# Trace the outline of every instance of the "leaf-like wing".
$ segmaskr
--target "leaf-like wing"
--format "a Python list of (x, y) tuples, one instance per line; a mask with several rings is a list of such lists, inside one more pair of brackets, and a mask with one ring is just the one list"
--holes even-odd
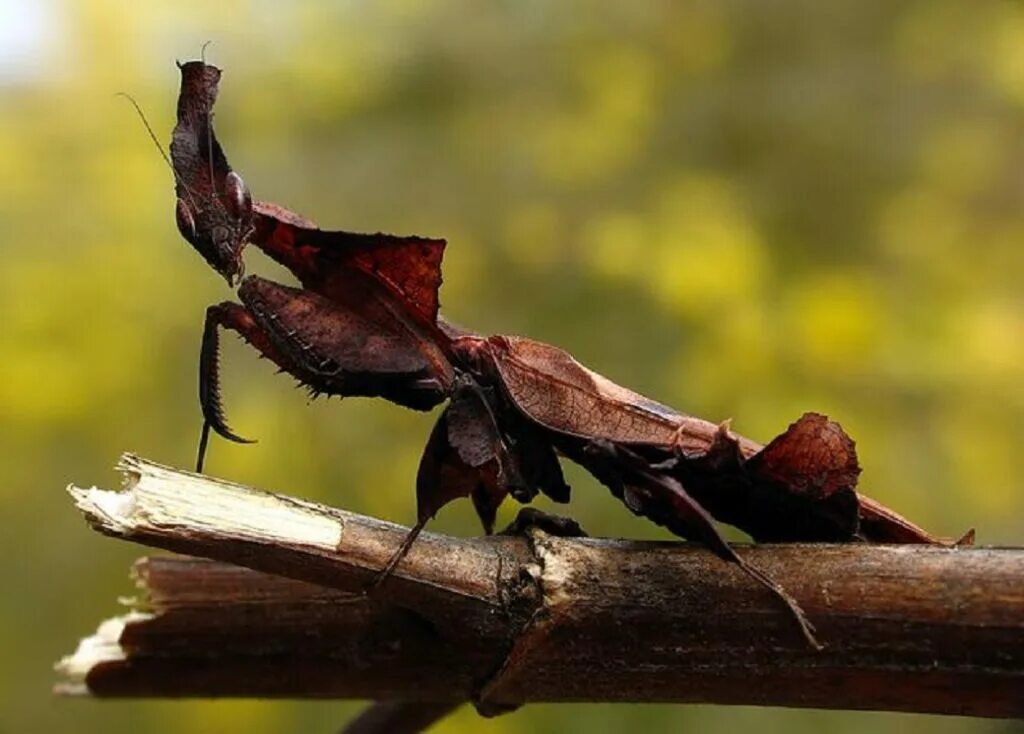
[(615, 383), (581, 365), (568, 352), (553, 346), (521, 337), (499, 336), (490, 338), (488, 353), (500, 377), (502, 385), (512, 402), (530, 419), (552, 430), (580, 437), (630, 444), (672, 445), (678, 435), (685, 441), (680, 448), (686, 449), (685, 439), (692, 432), (705, 438), (697, 447), (706, 448), (706, 440), (717, 428), (714, 424), (684, 415)]
[(762, 541), (838, 541), (854, 539), (858, 530), (858, 503), (855, 488), (859, 471), (854, 445), (838, 425), (817, 414), (805, 416), (766, 448), (732, 433), (727, 424), (720, 426), (684, 415), (618, 385), (579, 364), (562, 349), (519, 337), (490, 337), (483, 350), (508, 397), (525, 418), (563, 436), (591, 442), (606, 442), (621, 447), (631, 446), (650, 458), (652, 470), (675, 478), (699, 504), (719, 520), (736, 526)]

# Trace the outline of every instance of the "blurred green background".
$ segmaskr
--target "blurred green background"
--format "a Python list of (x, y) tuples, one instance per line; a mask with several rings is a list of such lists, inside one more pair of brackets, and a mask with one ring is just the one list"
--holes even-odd
[[(257, 197), (279, 202), (334, 228), (445, 236), (449, 241), (442, 298), (447, 316), (484, 332), (521, 333), (558, 344), (614, 380), (710, 420), (733, 417), (737, 431), (768, 440), (806, 409), (828, 412), (859, 441), (864, 490), (938, 533), (955, 536), (976, 525), (980, 543), (1019, 544), (1024, 540), (1024, 497), (1019, 476), (1024, 416), (1024, 5), (1006, 2), (773, 2), (338, 2), (0, 2), (0, 427), (2, 431), (0, 569), (0, 731), (179, 732), (183, 731), (328, 732), (356, 709), (356, 704), (268, 702), (89, 702), (51, 698), (51, 664), (117, 609), (115, 598), (131, 591), (127, 567), (143, 550), (91, 534), (62, 491), (67, 482), (116, 486), (112, 465), (123, 449), (188, 468), (199, 430), (195, 369), (203, 309), (231, 294), (174, 230), (172, 178), (119, 90), (136, 95), (163, 141), (170, 138), (178, 80), (174, 58), (193, 58), (208, 39), (208, 60), (225, 68), (217, 120), (226, 151)], [(433, 418), (365, 399), (314, 403), (234, 342), (225, 355), (226, 404), (233, 427), (261, 442), (246, 448), (213, 441), (208, 471), (407, 523), (413, 518), (412, 478)], [(692, 730), (940, 732), (1021, 731), (1006, 723), (917, 716), (672, 706), (534, 706), (486, 723), (463, 711), (438, 732)], [(573, 514), (595, 534), (662, 537), (576, 470)], [(435, 529), (477, 533), (468, 503), (444, 510)], [(249, 270), (287, 278), (252, 248)]]

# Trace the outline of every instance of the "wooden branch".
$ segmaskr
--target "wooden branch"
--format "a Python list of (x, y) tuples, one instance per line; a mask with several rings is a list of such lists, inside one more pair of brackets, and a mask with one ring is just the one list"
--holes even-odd
[(146, 598), (142, 610), (108, 622), (60, 664), (63, 692), (104, 696), (234, 696), (363, 698), (427, 701), (440, 711), (445, 705), (473, 699), (485, 712), (541, 701), (659, 701), (887, 710), (1002, 717), (1024, 717), (1024, 550), (854, 545), (743, 546), (739, 552), (792, 592), (816, 626), (825, 651), (811, 651), (776, 598), (731, 565), (690, 544), (559, 538), (531, 528), (526, 537), (454, 538), (424, 533), (393, 578), (369, 599), (360, 592), (398, 546), (406, 529), (350, 513), (172, 470), (129, 456), (121, 464), (129, 479), (123, 492), (69, 488), (92, 527), (109, 535), (213, 559), (151, 558), (136, 567)]

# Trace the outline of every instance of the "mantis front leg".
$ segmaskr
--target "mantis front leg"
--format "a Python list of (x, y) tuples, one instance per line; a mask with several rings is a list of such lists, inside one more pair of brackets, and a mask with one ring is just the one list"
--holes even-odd
[(204, 420), (197, 454), (196, 471), (202, 473), (210, 430), (227, 439), (239, 443), (253, 443), (254, 441), (240, 436), (233, 432), (226, 422), (221, 396), (219, 372), (220, 353), (219, 344), (219, 327), (233, 330), (254, 346), (264, 355), (281, 365), (281, 357), (265, 331), (256, 321), (252, 314), (242, 304), (226, 301), (207, 308), (204, 325), (199, 364), (199, 399)]

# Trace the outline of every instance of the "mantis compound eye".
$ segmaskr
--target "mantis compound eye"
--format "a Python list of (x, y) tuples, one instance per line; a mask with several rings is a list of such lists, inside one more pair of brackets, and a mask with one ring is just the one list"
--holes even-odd
[(215, 246), (219, 252), (227, 251), (231, 250), (231, 229), (225, 225), (214, 225), (211, 230), (211, 237)]
[(252, 207), (251, 195), (241, 177), (236, 172), (232, 171), (226, 175), (224, 184), (226, 204), (231, 215), (236, 218), (244, 218), (250, 214)]
[(242, 274), (242, 262), (240, 256), (241, 249), (237, 240), (234, 230), (226, 224), (218, 224), (212, 228), (210, 234), (213, 247), (212, 251), (213, 259), (211, 263), (220, 274), (224, 276), (229, 285), (233, 286), (235, 279)]

